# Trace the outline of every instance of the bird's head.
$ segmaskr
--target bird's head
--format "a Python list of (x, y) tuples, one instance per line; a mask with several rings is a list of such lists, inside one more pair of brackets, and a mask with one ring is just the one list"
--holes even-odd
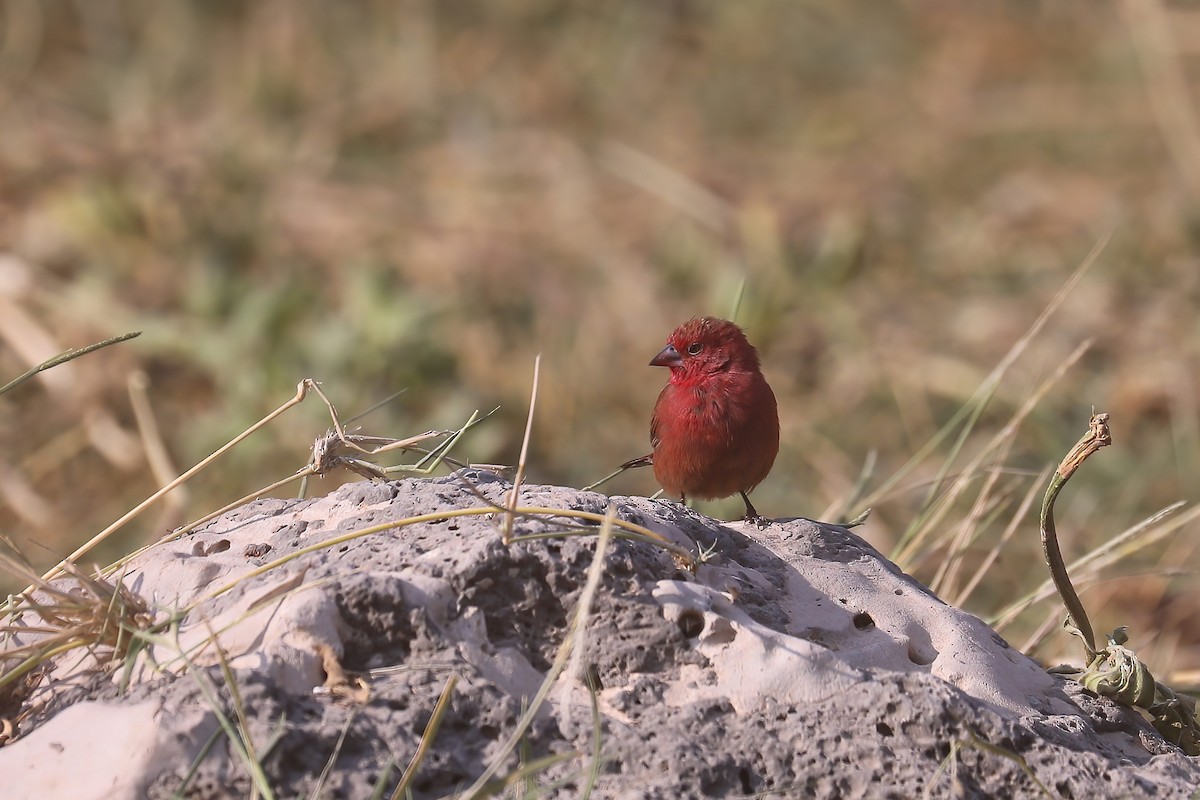
[(650, 366), (665, 366), (671, 370), (671, 381), (676, 384), (689, 382), (715, 373), (737, 371), (754, 372), (760, 368), (756, 350), (748, 341), (740, 327), (731, 322), (711, 317), (692, 318), (676, 328), (668, 338), (668, 343), (650, 362)]

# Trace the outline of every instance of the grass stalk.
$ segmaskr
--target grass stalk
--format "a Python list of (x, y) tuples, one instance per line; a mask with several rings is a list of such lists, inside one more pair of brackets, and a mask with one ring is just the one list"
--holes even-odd
[(616, 524), (616, 504), (610, 504), (600, 527), (595, 554), (568, 630), (548, 671), (533, 699), (504, 744), (497, 750), (490, 764), (471, 786), (457, 796), (463, 800), (473, 800), (485, 796), (485, 788), (517, 746), (545, 701), (554, 684), (569, 662), (584, 634), (591, 606), (603, 574), (605, 554)]
[(524, 434), (516, 472), (510, 492), (502, 533), (503, 543), (508, 544), (511, 540), (515, 517), (514, 513), (518, 503), (520, 487), (524, 477), (527, 463), (528, 449), (530, 443), (539, 385), (540, 365), (540, 354), (535, 357), (531, 392), (529, 406)]
[(426, 725), (417, 748), (391, 796), (391, 800), (399, 800), (410, 792), (412, 783), (420, 766), (426, 757), (450, 704), (451, 698), (459, 676), (452, 674), (447, 680), (439, 696), (429, 720)]

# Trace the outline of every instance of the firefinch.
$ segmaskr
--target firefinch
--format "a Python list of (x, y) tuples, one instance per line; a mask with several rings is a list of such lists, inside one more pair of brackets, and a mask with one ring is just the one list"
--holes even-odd
[(652, 462), (656, 479), (668, 494), (716, 500), (739, 492), (746, 505), (746, 520), (762, 525), (766, 524), (746, 495), (769, 474), (779, 449), (780, 432), (776, 398), (761, 372), (757, 352), (737, 324), (708, 316), (683, 323), (669, 336), (667, 344), (649, 364), (670, 368), (670, 379), (658, 397), (650, 423)]

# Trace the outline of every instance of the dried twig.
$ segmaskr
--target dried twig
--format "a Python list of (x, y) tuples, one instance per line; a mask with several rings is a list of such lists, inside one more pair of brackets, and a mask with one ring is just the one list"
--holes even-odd
[(136, 331), (114, 337), (80, 348), (66, 351), (33, 367), (21, 375), (4, 385), (0, 387), (0, 395), (18, 386), (41, 372), (59, 365), (107, 346), (125, 341), (141, 335), (141, 331)]
[(1093, 413), (1089, 425), (1089, 430), (1076, 444), (1061, 462), (1046, 491), (1041, 511), (1041, 537), (1044, 553), (1053, 581), (1073, 624), (1078, 630), (1087, 651), (1087, 660), (1091, 661), (1096, 653), (1094, 634), (1085, 610), (1071, 582), (1058, 543), (1053, 514), (1053, 506), (1063, 487), (1080, 465), (1100, 448), (1112, 444), (1111, 436), (1108, 426), (1109, 415), (1105, 413)]

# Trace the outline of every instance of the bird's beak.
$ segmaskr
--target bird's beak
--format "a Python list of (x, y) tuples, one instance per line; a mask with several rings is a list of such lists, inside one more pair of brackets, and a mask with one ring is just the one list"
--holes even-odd
[(651, 366), (655, 366), (676, 367), (681, 365), (683, 360), (679, 353), (673, 345), (669, 344), (653, 358), (649, 364)]

